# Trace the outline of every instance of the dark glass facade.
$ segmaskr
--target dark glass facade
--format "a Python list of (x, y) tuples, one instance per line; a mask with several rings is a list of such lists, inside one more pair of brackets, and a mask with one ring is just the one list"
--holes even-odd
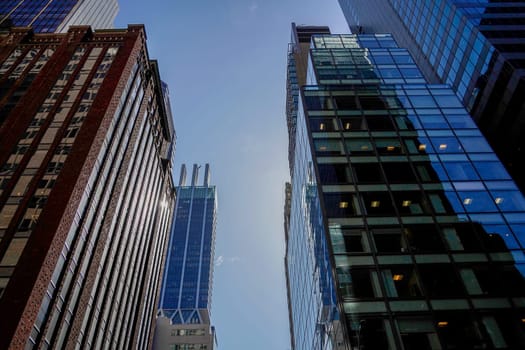
[(79, 25), (83, 24), (90, 25), (94, 28), (112, 28), (114, 20), (118, 10), (117, 0), (7, 0), (0, 3), (0, 26), (5, 26), (10, 25), (20, 27), (32, 27), (34, 31), (43, 33), (56, 32), (66, 32), (69, 25)]
[(523, 98), (525, 94), (525, 76), (523, 72), (525, 65), (525, 1), (480, 1), (440, 0), (418, 1), (384, 0), (340, 0), (341, 7), (354, 33), (392, 33), (400, 45), (409, 49), (429, 82), (448, 83), (460, 98), (522, 191), (525, 191), (525, 171), (521, 161), (525, 158), (525, 108)]
[(160, 83), (157, 63), (147, 57), (144, 26), (131, 26), (127, 29), (93, 32), (88, 26), (72, 27), (67, 34), (35, 34), (28, 28), (15, 28), (8, 34), (1, 34), (0, 58), (0, 293), (0, 349), (65, 348), (109, 348), (113, 349), (148, 348), (152, 343), (154, 319), (157, 309), (163, 256), (166, 248), (174, 203), (174, 194), (170, 161), (174, 131), (166, 111), (170, 109)]
[(407, 50), (399, 48), (390, 34), (363, 35), (313, 35), (311, 45), (307, 84), (301, 88), (295, 142), (295, 160), (290, 199), (286, 254), (293, 349), (519, 349), (525, 347), (525, 264), (525, 200), (453, 91), (446, 85), (428, 84)]
[[(174, 217), (166, 259), (164, 275), (161, 292), (154, 349), (164, 349), (168, 348), (183, 349), (213, 349), (215, 338), (214, 330), (210, 321), (213, 271), (217, 206), (216, 187), (210, 185), (210, 169), (208, 164), (205, 165), (204, 178), (202, 185), (198, 184), (199, 167), (194, 164), (191, 184), (186, 186), (186, 166), (182, 166), (180, 183), (176, 188), (177, 197), (174, 212)], [(196, 338), (190, 333), (200, 331), (200, 337)], [(189, 326), (200, 328), (190, 331)]]

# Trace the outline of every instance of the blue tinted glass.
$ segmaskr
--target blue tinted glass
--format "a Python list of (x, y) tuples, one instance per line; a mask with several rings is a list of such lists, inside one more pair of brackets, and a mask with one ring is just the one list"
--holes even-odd
[(465, 211), (462, 205), (455, 192), (447, 191), (446, 190), (445, 194), (452, 207), (456, 213), (461, 213)]
[(490, 180), (499, 180), (510, 179), (509, 175), (500, 162), (483, 162), (479, 161), (474, 163), (475, 167), (483, 179)]
[(492, 151), (489, 145), (483, 137), (464, 137), (460, 139), (466, 152), (492, 152)]
[(459, 100), (455, 95), (434, 95), (434, 97), (438, 105), (443, 108), (459, 108), (463, 107), (463, 106)]
[(455, 181), (466, 180), (477, 180), (478, 177), (476, 172), (470, 163), (466, 162), (444, 162), (443, 164), (451, 180)]
[(461, 145), (458, 140), (454, 137), (432, 137), (431, 139), (435, 150), (439, 153), (456, 153), (463, 152), (463, 149)]
[(449, 129), (449, 126), (447, 122), (443, 116), (439, 115), (423, 115), (425, 116), (420, 116), (420, 120), (423, 125), (425, 129)]
[(483, 225), (484, 228), (488, 234), (496, 234), (500, 236), (505, 243), (506, 247), (509, 249), (520, 249), (520, 247), (516, 239), (507, 225)]
[(416, 108), (431, 108), (436, 107), (436, 105), (432, 97), (430, 96), (409, 96), (411, 102), (415, 109)]
[(525, 211), (525, 199), (522, 194), (518, 191), (491, 191), (491, 193), (494, 198), (495, 202), (501, 210), (508, 211)]
[(494, 201), (487, 192), (483, 191), (473, 191), (465, 192), (459, 191), (458, 194), (467, 212), (492, 212), (497, 211)]

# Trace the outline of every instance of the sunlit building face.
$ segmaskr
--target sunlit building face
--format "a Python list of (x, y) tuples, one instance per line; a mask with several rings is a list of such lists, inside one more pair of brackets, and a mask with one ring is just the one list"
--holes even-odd
[(127, 29), (98, 33), (86, 27), (72, 27), (67, 34), (34, 34), (28, 29), (16, 28), (2, 36), (0, 51), (0, 73), (3, 97), (0, 101), (0, 307), (5, 316), (0, 319), (0, 348), (72, 348), (79, 347), (94, 348), (147, 347), (151, 340), (152, 324), (156, 311), (161, 265), (171, 220), (174, 197), (170, 163), (174, 130), (169, 117), (156, 62), (146, 56), (144, 28), (140, 26), (131, 26)]

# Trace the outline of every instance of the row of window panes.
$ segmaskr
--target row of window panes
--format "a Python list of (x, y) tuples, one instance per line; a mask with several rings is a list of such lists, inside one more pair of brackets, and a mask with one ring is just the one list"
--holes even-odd
[[(468, 222), (452, 224), (442, 224), (438, 226), (431, 224), (404, 224), (402, 228), (374, 227), (366, 231), (362, 229), (344, 226), (334, 223), (338, 220), (332, 219), (330, 226), (330, 235), (334, 253), (361, 254), (370, 254), (374, 252), (380, 254), (396, 254), (443, 253), (448, 250), (458, 252), (464, 251), (469, 253), (482, 252), (508, 252), (512, 249), (521, 249), (519, 242), (525, 247), (525, 225), (511, 225), (512, 229), (506, 224), (494, 225), (484, 225)], [(472, 260), (484, 262), (488, 261), (483, 253), (480, 257), (470, 256)], [(396, 262), (404, 264), (411, 261), (404, 259)], [(509, 261), (514, 262), (513, 257)], [(370, 264), (374, 263), (370, 259)], [(448, 258), (444, 261), (449, 262)]]
[(490, 147), (483, 137), (463, 137), (461, 139), (453, 137), (436, 137), (412, 139), (404, 139), (404, 147), (399, 139), (395, 138), (375, 138), (373, 144), (369, 138), (348, 138), (343, 140), (326, 138), (314, 138), (314, 145), (317, 156), (338, 156), (347, 153), (352, 156), (357, 156), (376, 155), (387, 155), (414, 154), (431, 154), (435, 153), (446, 154), (483, 153), (492, 153)]

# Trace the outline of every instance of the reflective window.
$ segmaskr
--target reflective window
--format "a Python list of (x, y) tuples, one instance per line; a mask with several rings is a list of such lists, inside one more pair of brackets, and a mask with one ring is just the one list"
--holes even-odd
[(350, 170), (347, 164), (318, 164), (319, 176), (322, 184), (329, 184), (348, 183), (352, 183), (352, 178)]

